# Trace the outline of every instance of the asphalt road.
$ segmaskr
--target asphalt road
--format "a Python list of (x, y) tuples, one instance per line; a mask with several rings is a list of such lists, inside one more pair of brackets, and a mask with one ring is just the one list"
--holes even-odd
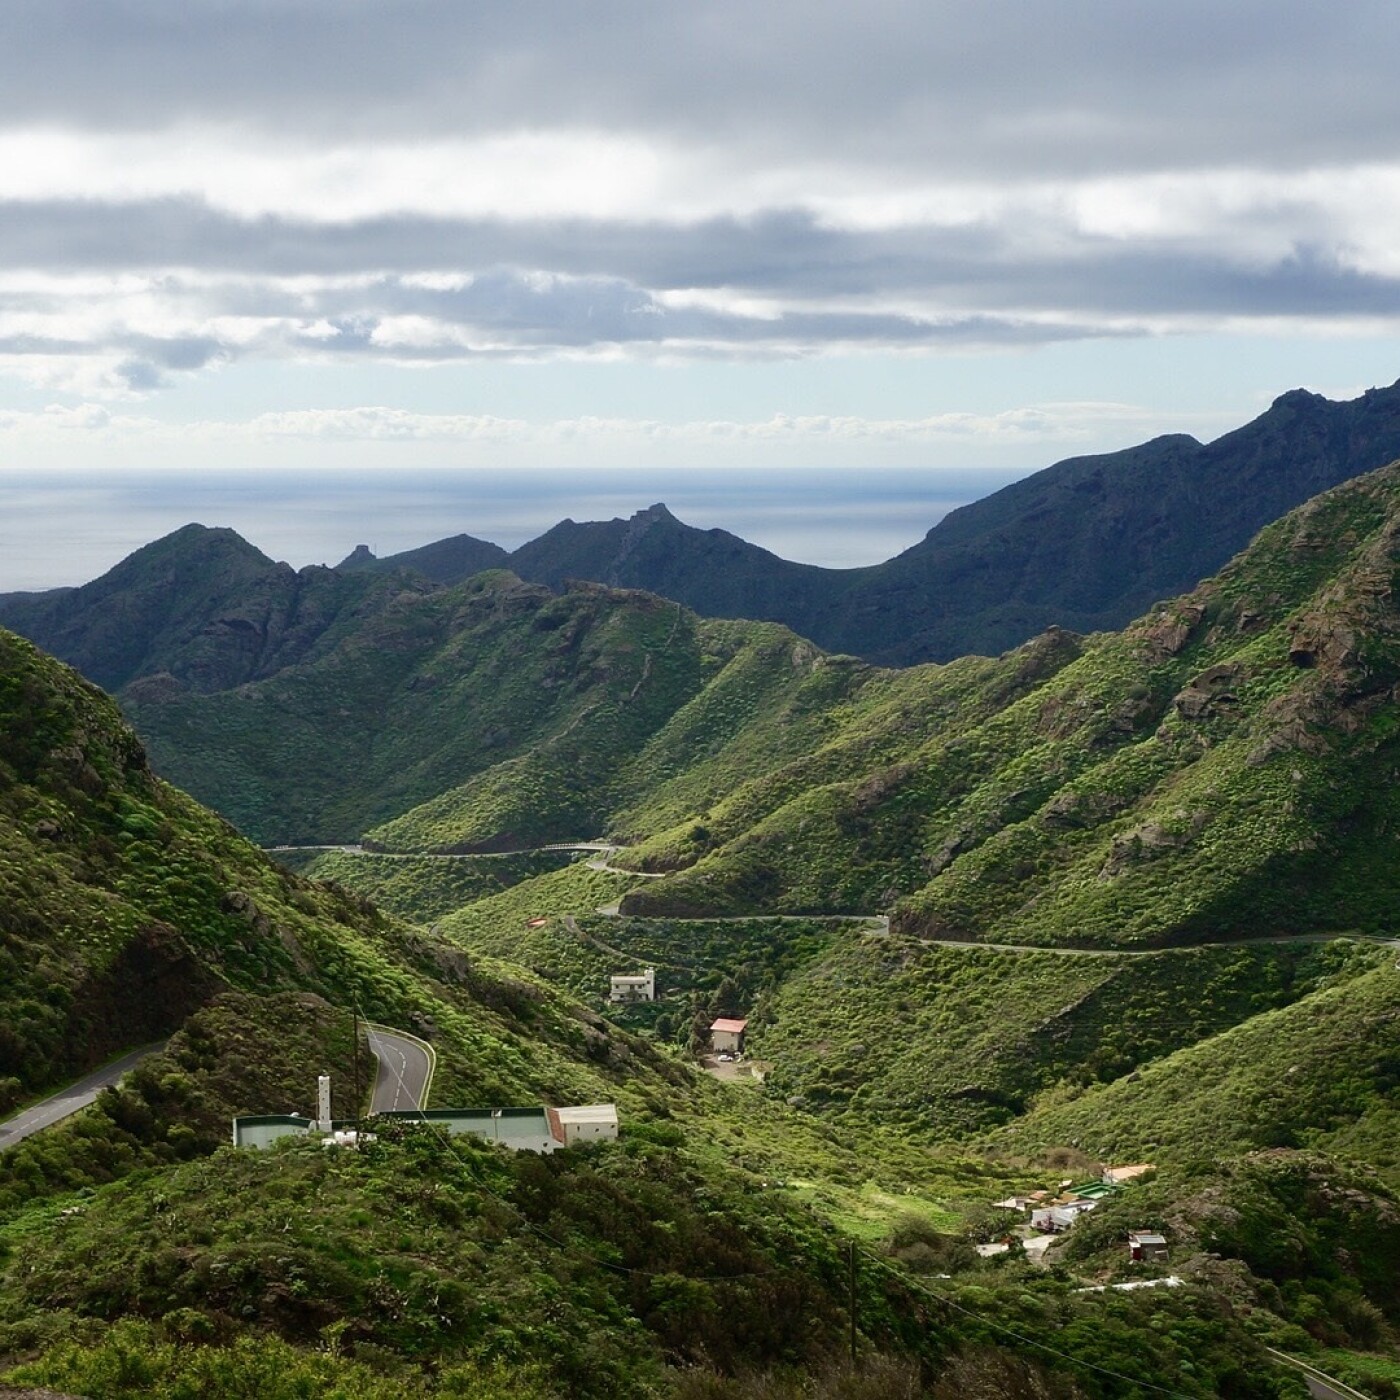
[(1315, 1400), (1368, 1400), (1362, 1392), (1320, 1370), (1309, 1362), (1279, 1351), (1271, 1347), (1264, 1348), (1278, 1362), (1291, 1368), (1301, 1374), (1310, 1396)]
[(420, 1041), (378, 1026), (370, 1026), (367, 1031), (368, 1044), (379, 1063), (371, 1100), (370, 1113), (421, 1110), (425, 1105), (434, 1066), (433, 1053)]
[(88, 1074), (66, 1088), (33, 1105), (0, 1124), (0, 1152), (13, 1146), (41, 1130), (68, 1117), (94, 1102), (103, 1088), (116, 1084), (122, 1076), (144, 1058), (164, 1048), (167, 1042), (161, 1041), (142, 1047)]

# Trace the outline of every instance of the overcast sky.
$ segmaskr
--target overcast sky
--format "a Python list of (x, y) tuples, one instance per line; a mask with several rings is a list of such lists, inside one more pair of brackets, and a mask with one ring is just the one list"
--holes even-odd
[[(167, 470), (173, 502), (205, 471), (576, 472), (581, 516), (598, 470), (634, 469), (637, 505), (667, 497), (669, 474), (700, 469), (986, 471), (989, 485), (1073, 453), (1123, 446), (1165, 430), (1216, 436), (1298, 384), (1343, 397), (1400, 376), (1400, 14), (1391, 0), (1195, 0), (763, 1), (547, 0), (8, 0), (0, 9), (0, 463), (26, 480)], [(727, 520), (744, 533), (743, 492)], [(932, 522), (908, 520), (909, 543)]]

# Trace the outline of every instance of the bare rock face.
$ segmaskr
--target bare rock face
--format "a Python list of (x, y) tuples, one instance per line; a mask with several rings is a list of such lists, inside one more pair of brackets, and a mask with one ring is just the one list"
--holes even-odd
[(1289, 694), (1271, 704), (1265, 711), (1266, 732), (1250, 751), (1246, 760), (1249, 766), (1258, 767), (1277, 754), (1294, 752), (1318, 756), (1328, 750), (1328, 744), (1320, 729), (1326, 719), (1325, 711), (1315, 696)]
[(1357, 635), (1355, 629), (1337, 617), (1312, 615), (1301, 619), (1290, 627), (1289, 662), (1300, 669), (1323, 667), (1333, 670), (1345, 669), (1357, 660)]
[(257, 934), (266, 935), (272, 931), (271, 921), (264, 915), (250, 895), (240, 890), (230, 890), (223, 896), (222, 905), (226, 912), (235, 914), (244, 919)]
[(1040, 821), (1048, 827), (1063, 829), (1086, 829), (1097, 825), (1122, 809), (1128, 799), (1111, 793), (1092, 793), (1061, 791), (1047, 803), (1040, 814)]
[(223, 909), (242, 918), (258, 938), (275, 937), (298, 970), (308, 974), (314, 971), (314, 963), (290, 928), (273, 922), (247, 893), (237, 890), (229, 890), (220, 902)]
[(1181, 810), (1173, 819), (1174, 824), (1171, 828), (1156, 820), (1149, 820), (1132, 829), (1114, 836), (1108, 857), (1099, 873), (1099, 879), (1110, 879), (1133, 866), (1150, 860), (1161, 854), (1186, 847), (1206, 823), (1207, 816), (1201, 812), (1190, 814)]
[(1174, 656), (1182, 651), (1205, 618), (1206, 610), (1204, 605), (1193, 603), (1172, 609), (1151, 620), (1144, 629), (1144, 639), (1163, 656)]
[(1173, 700), (1174, 707), (1182, 718), (1193, 721), (1207, 718), (1237, 704), (1238, 698), (1234, 692), (1234, 687), (1243, 674), (1243, 668), (1236, 664), (1223, 664), (1207, 668), (1191, 681)]
[(1190, 720), (1204, 719), (1210, 711), (1212, 696), (1209, 692), (1189, 686), (1173, 698), (1173, 704), (1178, 713), (1184, 718)]

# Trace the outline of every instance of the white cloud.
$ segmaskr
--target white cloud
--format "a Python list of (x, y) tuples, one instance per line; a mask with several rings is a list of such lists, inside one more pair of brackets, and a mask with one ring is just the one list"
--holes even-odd
[(71, 405), (54, 403), (36, 411), (0, 410), (0, 432), (26, 436), (55, 433), (69, 435), (76, 433), (105, 435), (110, 434), (160, 434), (166, 431), (165, 425), (155, 419), (131, 415), (114, 415), (107, 405), (99, 402), (87, 401)]
[[(231, 443), (266, 411), (304, 407), (336, 374), (445, 366), (520, 365), (521, 377), (631, 362), (665, 366), (1010, 353), (1058, 343), (1186, 335), (1377, 336), (1400, 329), (1400, 87), (1391, 82), (1400, 36), (1384, 0), (1331, 8), (1182, 0), (1169, 7), (1105, 1), (978, 6), (898, 0), (580, 6), (568, 0), (465, 7), (453, 0), (221, 0), (215, 7), (164, 0), (103, 7), (86, 0), (12, 0), (0, 8), (0, 385), (28, 407), (49, 393), (92, 402), (166, 399), (170, 420), (196, 420)], [(306, 442), (415, 445), (500, 442), (546, 452), (603, 442), (638, 452), (728, 443), (758, 450), (884, 451), (937, 443), (1090, 442), (1109, 419), (1055, 407), (926, 419), (926, 399), (854, 405), (833, 389), (828, 417), (775, 418), (782, 394), (642, 418), (525, 420), (356, 409), (337, 427), (324, 418)], [(261, 371), (262, 397), (223, 414), (214, 375), (231, 365)], [(459, 401), (422, 392), (428, 372), (371, 393), (439, 407)], [(301, 420), (265, 417), (266, 439), (289, 451)], [(1083, 383), (1043, 395), (1138, 392)]]
[(687, 158), (643, 137), (574, 130), (503, 133), (473, 139), (314, 145), (284, 136), (274, 142), (244, 129), (185, 124), (132, 133), (25, 127), (0, 130), (0, 200), (33, 201), (78, 198), (113, 202), (189, 197), (246, 220), (277, 215), (323, 224), (337, 224), (392, 213), (416, 212), (448, 217), (645, 217), (672, 204), (683, 215), (706, 207), (685, 208)]
[(70, 407), (55, 404), (36, 412), (0, 412), (0, 431), (25, 435), (78, 431), (164, 440), (175, 434), (208, 441), (247, 442), (299, 439), (328, 441), (505, 443), (546, 447), (582, 443), (604, 452), (618, 443), (670, 444), (773, 443), (809, 444), (894, 442), (915, 444), (953, 441), (971, 444), (998, 441), (1056, 444), (1087, 440), (1107, 426), (1131, 431), (1155, 422), (1156, 414), (1137, 405), (1107, 402), (1071, 402), (1031, 405), (988, 414), (946, 413), (915, 419), (779, 414), (750, 422), (721, 419), (669, 422), (662, 420), (589, 416), (542, 421), (484, 415), (419, 413), (384, 405), (266, 412), (244, 420), (205, 420), (177, 427), (150, 417), (115, 414), (103, 403), (89, 402)]
[[(472, 139), (318, 145), (284, 135), (273, 141), (249, 128), (184, 124), (139, 132), (17, 127), (0, 130), (0, 199), (26, 203), (72, 200), (112, 204), (184, 198), (243, 220), (277, 217), (323, 227), (406, 214), (457, 220), (485, 219), (687, 223), (720, 218), (752, 219), (773, 210), (808, 210), (828, 229), (869, 232), (897, 229), (986, 229), (1013, 246), (1058, 245), (1062, 240), (1211, 241), (1240, 256), (1277, 258), (1301, 241), (1323, 240), (1365, 252), (1360, 266), (1393, 270), (1400, 217), (1400, 165), (1392, 160), (1274, 167), (1194, 162), (1165, 170), (1090, 172), (1076, 178), (1014, 175), (975, 179), (935, 166), (915, 171), (866, 159), (843, 162), (837, 154), (769, 163), (763, 150), (689, 143), (652, 135), (558, 128), (493, 134)], [(421, 286), (444, 291), (470, 282), (471, 269), (417, 273)]]

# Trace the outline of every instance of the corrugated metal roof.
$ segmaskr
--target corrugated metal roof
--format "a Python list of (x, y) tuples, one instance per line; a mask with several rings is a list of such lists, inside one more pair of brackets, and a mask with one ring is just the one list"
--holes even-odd
[(599, 1122), (617, 1124), (618, 1116), (616, 1105), (610, 1103), (565, 1107), (561, 1107), (554, 1110), (561, 1122), (568, 1123), (586, 1123)]

